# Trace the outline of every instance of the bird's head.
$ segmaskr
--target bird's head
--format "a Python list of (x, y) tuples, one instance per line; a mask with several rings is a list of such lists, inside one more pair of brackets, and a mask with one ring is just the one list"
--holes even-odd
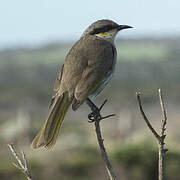
[(95, 22), (88, 27), (83, 34), (83, 36), (89, 34), (89, 35), (93, 35), (97, 36), (101, 38), (103, 38), (112, 42), (114, 42), (114, 39), (117, 33), (122, 30), (125, 29), (132, 28), (131, 26), (125, 25), (120, 25), (110, 20), (99, 20)]

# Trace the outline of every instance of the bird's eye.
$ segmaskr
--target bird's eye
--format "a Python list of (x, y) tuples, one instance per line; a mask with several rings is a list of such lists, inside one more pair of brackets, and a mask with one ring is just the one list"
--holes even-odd
[(104, 32), (106, 32), (112, 29), (114, 27), (107, 25), (109, 26), (105, 26), (104, 28)]
[(91, 35), (96, 34), (107, 32), (112, 29), (116, 28), (116, 26), (110, 25), (106, 25), (106, 26), (99, 28), (95, 29), (91, 32), (90, 33)]

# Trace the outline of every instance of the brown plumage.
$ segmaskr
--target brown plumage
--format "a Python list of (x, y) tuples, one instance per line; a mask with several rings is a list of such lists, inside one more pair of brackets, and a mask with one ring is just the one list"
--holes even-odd
[(54, 88), (54, 92), (51, 103), (51, 109), (48, 118), (38, 134), (35, 138), (32, 143), (32, 148), (38, 148), (42, 146), (48, 148), (52, 148), (55, 143), (61, 126), (64, 118), (69, 106), (72, 104), (72, 109), (75, 110), (89, 97), (93, 97), (100, 93), (103, 88), (110, 80), (115, 67), (116, 59), (116, 49), (113, 42), (113, 39), (109, 39), (109, 35), (106, 39), (104, 36), (99, 38), (98, 34), (102, 32), (107, 32), (102, 28), (106, 28), (108, 32), (113, 29), (116, 34), (119, 30), (119, 25), (109, 20), (102, 20), (94, 23), (86, 30), (80, 40), (76, 42), (67, 55), (65, 61), (57, 78), (55, 82)]

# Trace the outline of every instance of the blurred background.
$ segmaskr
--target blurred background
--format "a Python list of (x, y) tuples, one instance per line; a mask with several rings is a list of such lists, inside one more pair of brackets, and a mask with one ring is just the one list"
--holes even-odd
[(154, 138), (146, 126), (139, 111), (135, 94), (139, 90), (142, 94), (142, 101), (147, 115), (155, 128), (159, 130), (162, 117), (158, 96), (158, 88), (162, 89), (168, 116), (167, 135), (166, 143), (169, 150), (166, 156), (166, 179), (176, 180), (180, 178), (180, 124), (179, 120), (180, 116), (180, 31), (179, 10), (180, 4), (179, 0), (154, 1), (134, 0), (118, 1), (114, 0), (84, 1), (33, 0), (29, 1), (19, 0), (13, 1), (8, 0), (0, 2), (0, 120), (0, 179), (19, 180), (25, 179), (21, 172), (12, 166), (11, 162), (14, 160), (7, 147), (7, 143), (15, 143), (17, 150), (24, 149), (30, 165), (31, 172), (35, 179), (90, 180), (108, 179), (105, 167), (100, 155), (93, 124), (89, 124), (87, 116), (91, 111), (85, 103), (74, 113), (70, 108), (67, 115), (58, 141), (53, 151), (47, 151), (43, 149), (35, 151), (30, 148), (31, 141), (45, 120), (47, 115), (54, 82), (67, 53), (75, 41), (79, 39), (84, 30), (93, 22), (100, 19), (111, 19), (120, 24), (132, 25), (135, 29), (119, 32), (116, 42), (118, 54), (117, 68), (113, 79), (106, 89), (97, 97), (95, 102), (98, 106), (108, 97), (108, 102), (104, 108), (102, 114), (107, 115), (115, 112), (116, 116), (105, 121), (101, 124), (107, 150), (118, 176), (123, 180), (148, 180), (157, 179), (157, 163), (158, 149)]

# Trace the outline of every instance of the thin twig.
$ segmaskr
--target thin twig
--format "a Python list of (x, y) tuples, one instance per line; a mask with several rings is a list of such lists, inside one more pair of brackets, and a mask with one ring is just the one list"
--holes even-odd
[(165, 133), (166, 128), (165, 127), (167, 123), (167, 116), (165, 108), (163, 99), (161, 89), (159, 89), (159, 98), (162, 111), (162, 117), (163, 115), (162, 123), (161, 132), (161, 136), (164, 136), (165, 134)]
[(158, 90), (159, 94), (159, 99), (162, 112), (163, 120), (162, 118), (161, 130), (161, 134), (159, 135), (152, 126), (149, 121), (147, 117), (144, 112), (141, 101), (140, 94), (141, 93), (136, 93), (137, 98), (138, 100), (140, 111), (147, 125), (155, 137), (158, 141), (159, 151), (159, 163), (158, 161), (159, 167), (158, 172), (159, 180), (164, 180), (165, 176), (164, 175), (164, 167), (165, 161), (164, 163), (165, 157), (165, 153), (169, 150), (164, 148), (165, 142), (166, 133), (165, 135), (167, 120), (167, 116), (163, 100), (161, 89)]
[(158, 141), (160, 140), (160, 136), (158, 134), (152, 126), (147, 117), (143, 109), (140, 96), (141, 95), (140, 92), (137, 92), (136, 95), (138, 100), (139, 106), (140, 111), (147, 125)]
[[(22, 159), (22, 160), (21, 160), (16, 152), (13, 144), (8, 144), (8, 146), (11, 152), (15, 158), (18, 164), (14, 163), (12, 163), (13, 165), (26, 175), (27, 180), (32, 180), (32, 177), (28, 169), (28, 165), (26, 157), (24, 152), (22, 151), (21, 150)], [(23, 160), (23, 162), (21, 161)]]
[(116, 115), (114, 114), (103, 117), (100, 115), (100, 111), (103, 107), (107, 101), (107, 100), (104, 101), (100, 108), (96, 108), (98, 107), (89, 99), (87, 99), (87, 103), (91, 109), (92, 111), (92, 112), (88, 117), (90, 121), (88, 122), (94, 122), (96, 134), (98, 141), (99, 146), (100, 148), (102, 159), (104, 160), (109, 177), (112, 180), (117, 180), (117, 177), (114, 171), (110, 161), (108, 157), (108, 155), (106, 151), (106, 149), (104, 145), (104, 139), (102, 138), (100, 126), (100, 122), (102, 119), (106, 119), (107, 118)]

